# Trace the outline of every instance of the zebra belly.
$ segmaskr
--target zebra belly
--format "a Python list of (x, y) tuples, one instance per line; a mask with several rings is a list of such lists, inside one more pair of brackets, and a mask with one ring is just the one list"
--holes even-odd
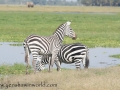
[(72, 58), (70, 59), (71, 58), (67, 59), (69, 58), (64, 58), (64, 59), (61, 57), (59, 57), (59, 61), (62, 63), (70, 64), (75, 62), (74, 61)]

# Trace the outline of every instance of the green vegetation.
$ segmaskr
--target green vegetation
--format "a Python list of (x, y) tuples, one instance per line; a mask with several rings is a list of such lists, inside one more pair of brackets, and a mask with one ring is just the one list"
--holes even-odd
[(109, 57), (120, 58), (120, 54), (115, 54), (117, 55), (112, 55)]
[(0, 13), (0, 41), (3, 42), (23, 42), (23, 41), (27, 36), (31, 34), (35, 34), (43, 36), (48, 36), (52, 34), (60, 24), (64, 23), (67, 21), (72, 21), (71, 27), (72, 27), (77, 34), (77, 40), (75, 40), (75, 41), (69, 38), (64, 39), (64, 43), (67, 43), (80, 42), (88, 46), (89, 47), (101, 46), (106, 47), (119, 47), (120, 45), (120, 39), (119, 41), (120, 35), (119, 36), (120, 30), (120, 14), (114, 13), (103, 14), (101, 13), (82, 13), (84, 14), (78, 13), (63, 13), (57, 12), (52, 13), (34, 12), (26, 12), (22, 11), (20, 12), (6, 11), (8, 12), (3, 11), (1, 12)]
[[(25, 70), (26, 66), (24, 64), (20, 64), (16, 63), (13, 65), (3, 65), (5, 64), (1, 65), (0, 66), (0, 75), (12, 75), (21, 74), (25, 74)], [(31, 68), (31, 67), (30, 66), (30, 68)], [(30, 71), (31, 73), (31, 70)]]

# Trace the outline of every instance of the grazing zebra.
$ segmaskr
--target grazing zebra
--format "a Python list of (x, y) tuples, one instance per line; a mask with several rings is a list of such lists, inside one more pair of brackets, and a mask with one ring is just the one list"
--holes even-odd
[(52, 58), (50, 62), (49, 63), (49, 71), (50, 73), (52, 66), (53, 68), (54, 61), (57, 60), (57, 54), (59, 50), (61, 47), (62, 43), (64, 39), (64, 36), (67, 36), (73, 39), (76, 39), (76, 35), (75, 33), (70, 26), (71, 22), (69, 22), (69, 21), (65, 23), (60, 25), (53, 34), (53, 35), (46, 37), (48, 36), (43, 36), (31, 35), (26, 38), (23, 43), (24, 48), (25, 52), (25, 62), (27, 63), (26, 70), (26, 75), (28, 72), (29, 60), (29, 56), (32, 52), (33, 60), (32, 64), (34, 68), (34, 72), (36, 72), (35, 65), (38, 55), (44, 55), (48, 54), (47, 55), (51, 54), (52, 56)]
[[(88, 55), (89, 51), (88, 53), (88, 48), (84, 45), (80, 43), (75, 43), (71, 44), (67, 44), (63, 45), (62, 46), (59, 52), (58, 53), (58, 57), (59, 63), (56, 63), (55, 61), (55, 63), (57, 67), (58, 70), (60, 68), (60, 64), (63, 63), (70, 64), (75, 63), (77, 69), (80, 69), (80, 64), (82, 61), (84, 68), (88, 68), (89, 64), (89, 59)], [(45, 64), (48, 64), (51, 57), (51, 56), (46, 55), (42, 58), (39, 57), (37, 62), (36, 65), (36, 70), (40, 70), (38, 71), (44, 70), (45, 66)], [(43, 59), (42, 61), (40, 60)]]

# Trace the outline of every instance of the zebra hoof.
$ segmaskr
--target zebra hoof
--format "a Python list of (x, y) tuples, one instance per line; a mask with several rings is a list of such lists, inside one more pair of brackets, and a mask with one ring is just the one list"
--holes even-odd
[(33, 73), (36, 74), (36, 72)]
[(30, 72), (26, 72), (26, 75), (30, 74)]
[(26, 76), (28, 73), (29, 72), (26, 72)]
[(31, 73), (26, 73), (26, 75), (27, 75)]
[(81, 70), (81, 68), (77, 68), (76, 67), (77, 71)]
[(62, 70), (59, 68), (57, 68), (58, 73), (60, 71)]

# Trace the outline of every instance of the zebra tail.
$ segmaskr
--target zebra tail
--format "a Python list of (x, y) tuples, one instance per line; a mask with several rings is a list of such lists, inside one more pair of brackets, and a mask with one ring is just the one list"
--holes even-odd
[(85, 68), (88, 68), (89, 66), (89, 57), (88, 52), (86, 52), (86, 56), (85, 63)]
[(24, 42), (23, 44), (25, 52), (25, 62), (28, 63), (29, 62), (29, 58), (30, 52), (29, 47), (27, 43), (28, 42)]

